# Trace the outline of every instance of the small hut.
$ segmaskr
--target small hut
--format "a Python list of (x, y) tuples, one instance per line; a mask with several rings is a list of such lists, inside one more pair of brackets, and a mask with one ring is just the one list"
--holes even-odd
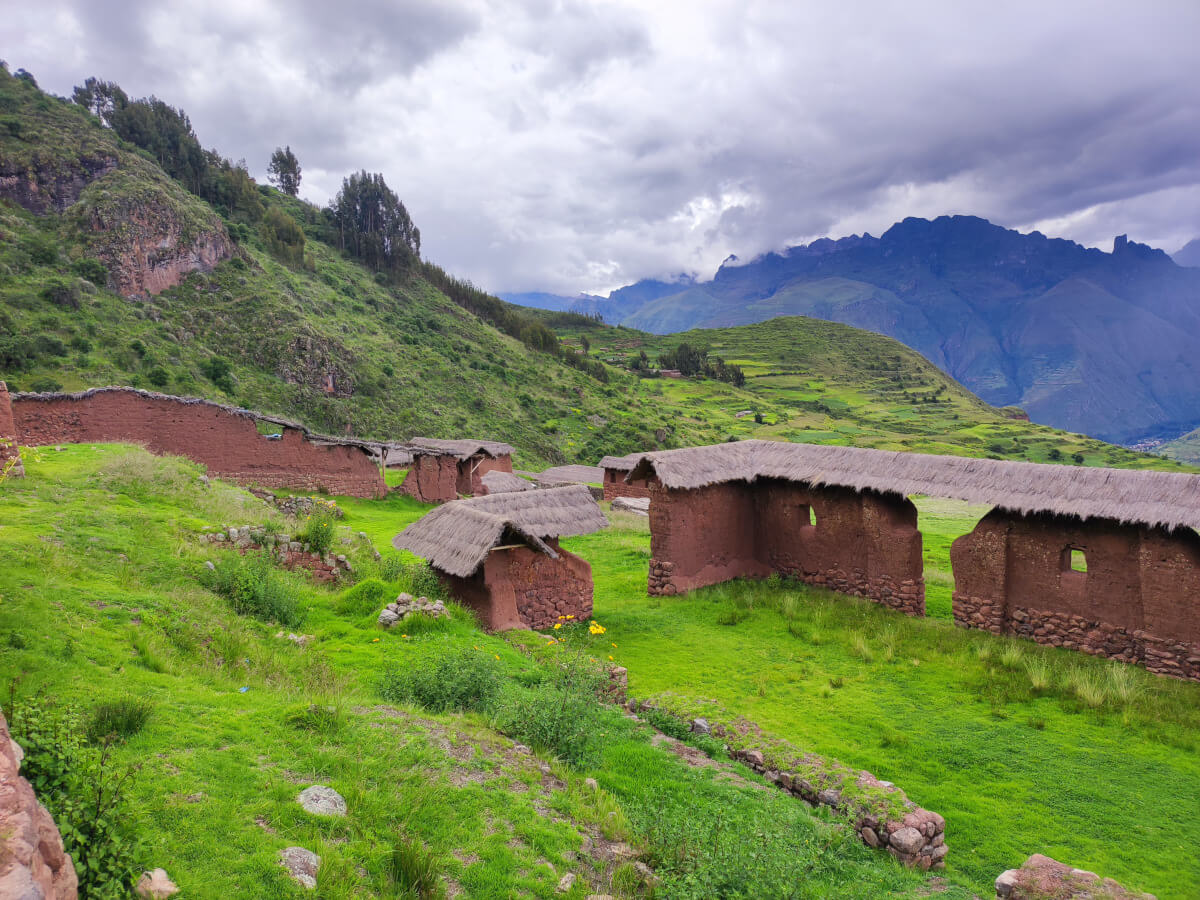
[(559, 547), (559, 538), (588, 534), (608, 526), (606, 518), (586, 487), (577, 485), (549, 489), (497, 494), (447, 503), (418, 520), (393, 539), (394, 546), (422, 557), (441, 573), (455, 599), (474, 610), (487, 629), (546, 628), (568, 615), (584, 620), (591, 615), (593, 588), (590, 564)]
[(494, 470), (485, 473), (481, 478), (482, 489), (480, 494), (487, 495), (536, 490), (537, 485), (515, 474)]
[(415, 437), (404, 446), (413, 455), (410, 471), (400, 490), (422, 502), (435, 503), (455, 500), (461, 495), (474, 495), (482, 492), (482, 476), (489, 471), (512, 472), (512, 455), (514, 450), (510, 445), (500, 442), (459, 439), (450, 440)]
[(603, 500), (611, 501), (619, 497), (650, 498), (649, 484), (644, 477), (628, 481), (629, 474), (644, 454), (640, 453), (633, 453), (625, 456), (606, 456), (601, 459), (599, 466), (603, 472)]

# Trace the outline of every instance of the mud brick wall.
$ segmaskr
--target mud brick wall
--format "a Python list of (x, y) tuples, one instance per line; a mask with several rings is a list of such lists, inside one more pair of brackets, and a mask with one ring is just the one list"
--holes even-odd
[(649, 498), (651, 496), (649, 482), (645, 479), (637, 479), (629, 482), (625, 481), (626, 471), (605, 468), (603, 484), (603, 499), (608, 502), (618, 497)]
[(492, 457), (486, 454), (478, 454), (457, 463), (456, 488), (459, 494), (480, 495), (487, 493), (483, 490), (482, 476), (489, 471), (496, 471), (512, 473), (513, 469), (510, 456)]
[(458, 477), (458, 468), (456, 459), (450, 455), (414, 455), (407, 475), (399, 490), (423, 503), (441, 503), (458, 499), (457, 481)]
[[(956, 540), (950, 550), (956, 582), (953, 598), (955, 623), (961, 626), (1021, 636), (1046, 644), (1139, 664), (1153, 672), (1200, 681), (1200, 536), (1186, 528), (1171, 532), (1104, 520), (1088, 520), (1048, 515), (1023, 516), (993, 509), (971, 533)], [(1072, 549), (1084, 552), (1087, 572), (1072, 570), (1070, 559)]]
[(141, 444), (153, 452), (183, 455), (207, 466), (211, 474), (248, 484), (368, 497), (383, 497), (387, 491), (381, 473), (368, 454), (358, 446), (313, 444), (300, 430), (281, 427), (282, 440), (269, 440), (258, 432), (255, 419), (214, 405), (122, 391), (104, 391), (84, 397), (20, 395), (13, 399), (12, 410), (18, 436), (24, 445), (120, 441)]
[(649, 586), (650, 594), (675, 594), (740, 577), (764, 577), (776, 572), (844, 593), (866, 597), (911, 615), (924, 615), (923, 566), (916, 508), (906, 498), (834, 487), (814, 488), (787, 481), (760, 480), (752, 484), (726, 483), (688, 491), (666, 490), (658, 482), (651, 483), (651, 554)]
[(563, 616), (570, 615), (579, 620), (587, 620), (592, 614), (593, 584), (590, 564), (557, 546), (557, 541), (548, 540), (560, 558), (553, 559), (540, 552), (523, 546), (493, 551), (473, 576), (466, 578), (444, 575), (443, 579), (456, 600), (474, 611), (485, 628), (492, 631), (517, 628), (536, 629), (550, 628)]
[(0, 475), (6, 474), (10, 477), (18, 477), (24, 475), (24, 471), (18, 447), (18, 438), (13, 416), (10, 396), (5, 382), (0, 380)]

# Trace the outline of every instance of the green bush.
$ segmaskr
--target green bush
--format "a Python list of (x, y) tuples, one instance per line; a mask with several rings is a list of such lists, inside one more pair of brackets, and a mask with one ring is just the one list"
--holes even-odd
[(13, 702), (7, 713), (12, 736), (24, 749), (22, 772), (52, 816), (79, 875), (79, 896), (104, 900), (127, 897), (141, 867), (141, 848), (136, 840), (126, 797), (137, 768), (118, 768), (112, 760), (111, 743), (98, 748), (88, 744), (83, 716), (73, 707), (55, 707), (40, 698)]
[(89, 741), (94, 744), (102, 744), (107, 739), (127, 740), (141, 731), (152, 714), (153, 706), (147, 701), (131, 697), (118, 700), (103, 702), (94, 707), (88, 721), (86, 732)]
[(235, 612), (269, 622), (274, 621), (289, 627), (297, 627), (303, 622), (304, 612), (288, 585), (263, 552), (223, 559), (205, 578), (208, 587), (227, 598)]
[(342, 592), (337, 598), (334, 605), (335, 611), (343, 615), (362, 616), (377, 612), (393, 598), (392, 589), (380, 579), (368, 578)]
[(332, 545), (336, 529), (337, 516), (332, 502), (318, 501), (314, 504), (312, 513), (307, 517), (305, 529), (298, 537), (301, 542), (309, 544), (312, 552), (321, 555), (328, 553)]
[(457, 652), (444, 654), (429, 664), (402, 669), (392, 664), (385, 668), (378, 687), (381, 697), (390, 702), (415, 702), (431, 711), (440, 712), (455, 710), (482, 709), (488, 706), (499, 693), (501, 682), (501, 672), (495, 660), (484, 652), (464, 649)]
[(147, 373), (147, 380), (154, 386), (158, 388), (164, 388), (170, 383), (170, 375), (164, 367), (160, 366), (156, 366)]
[(99, 260), (91, 258), (85, 258), (77, 261), (73, 264), (72, 268), (75, 273), (98, 287), (104, 287), (107, 282), (108, 271), (105, 265)]

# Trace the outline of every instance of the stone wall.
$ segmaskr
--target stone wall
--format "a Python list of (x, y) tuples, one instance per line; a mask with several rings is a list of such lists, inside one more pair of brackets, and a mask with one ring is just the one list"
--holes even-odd
[(364, 448), (346, 444), (327, 445), (313, 442), (299, 428), (281, 427), (282, 439), (272, 440), (259, 433), (253, 416), (211, 403), (119, 389), (94, 391), (81, 395), (16, 395), (11, 404), (19, 440), (29, 446), (64, 443), (125, 442), (140, 444), (157, 453), (179, 454), (206, 465), (211, 474), (248, 484), (367, 497), (383, 497), (387, 490), (379, 469)]
[(458, 477), (457, 459), (450, 455), (429, 455), (421, 454), (414, 456), (407, 475), (399, 490), (422, 503), (441, 503), (458, 499), (457, 481)]
[(625, 481), (626, 471), (605, 468), (603, 484), (603, 500), (610, 501), (618, 497), (647, 498), (651, 497), (648, 479), (637, 479), (629, 482)]
[[(1106, 520), (1087, 520), (1047, 515), (1022, 516), (994, 509), (973, 530), (955, 541), (950, 551), (956, 580), (953, 601), (955, 622), (960, 626), (1022, 636), (1043, 643), (1144, 665), (1149, 671), (1200, 681), (1200, 535), (1184, 528), (1173, 533)], [(1081, 551), (1086, 560), (1086, 571), (1075, 571), (1071, 561), (1071, 550)]]
[(5, 382), (0, 380), (0, 477), (17, 477), (25, 475), (18, 447), (18, 438), (12, 412), (10, 396)]
[(74, 900), (77, 895), (77, 876), (71, 859), (65, 852), (60, 834), (47, 810), (38, 801), (29, 782), (18, 774), (23, 753), (12, 739), (4, 716), (0, 712), (0, 897), (54, 900)]
[(475, 574), (467, 578), (443, 576), (452, 596), (463, 605), (472, 609), (485, 628), (492, 631), (515, 629), (543, 629), (552, 627), (562, 616), (570, 615), (579, 620), (587, 620), (592, 614), (593, 586), (590, 565), (584, 560), (560, 548), (555, 540), (547, 540), (559, 555), (557, 560), (524, 546), (493, 551)]
[(906, 498), (834, 487), (814, 488), (797, 483), (764, 479), (751, 484), (730, 482), (693, 490), (667, 490), (655, 481), (650, 484), (651, 554), (649, 584), (650, 594), (675, 594), (740, 577), (765, 577), (775, 572), (845, 593), (863, 596), (911, 615), (924, 615), (923, 565), (916, 509)]

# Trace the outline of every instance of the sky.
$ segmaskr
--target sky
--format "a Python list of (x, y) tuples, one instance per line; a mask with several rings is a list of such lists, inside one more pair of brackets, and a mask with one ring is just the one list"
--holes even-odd
[(186, 110), (202, 143), (246, 164), (262, 180), (273, 148), (289, 144), (303, 165), (301, 196), (323, 205), (352, 170), (381, 171), (421, 229), (423, 256), (491, 291), (601, 292), (646, 277), (709, 276), (730, 253), (743, 259), (820, 237), (883, 231), (903, 217), (967, 214), (1108, 249), (1116, 233), (1172, 252), (1200, 233), (1200, 3), (1195, 0), (942, 0), (856, 0), (847, 3), (732, 0), (613, 2), (438, 0), (43, 0), (6, 9), (0, 57), (33, 73), (43, 88), (66, 96), (89, 75), (118, 82), (131, 97), (154, 95)]

